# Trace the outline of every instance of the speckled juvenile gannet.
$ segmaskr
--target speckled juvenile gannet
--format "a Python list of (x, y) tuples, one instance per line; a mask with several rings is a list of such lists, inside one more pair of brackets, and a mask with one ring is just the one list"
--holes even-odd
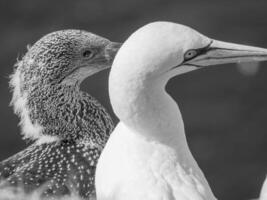
[(170, 78), (205, 66), (248, 61), (258, 61), (267, 60), (267, 49), (253, 47), (223, 42), (211, 39), (186, 26), (168, 22), (155, 22), (142, 27), (129, 37), (118, 52), (113, 63), (109, 79), (109, 93), (113, 109), (120, 121), (112, 133), (99, 159), (96, 172), (96, 191), (98, 200), (216, 200), (206, 179), (191, 153), (187, 144), (182, 117), (176, 102), (165, 91), (166, 84)]
[(19, 61), (11, 78), (11, 86), (13, 90), (12, 104), (16, 113), (20, 116), (23, 137), (35, 142), (24, 150), (0, 163), (0, 176), (2, 180), (0, 188), (13, 187), (22, 188), (27, 194), (42, 188), (41, 197), (59, 197), (66, 195), (77, 194), (78, 197), (87, 198), (95, 195), (94, 182), (94, 177), (97, 160), (113, 128), (113, 122), (109, 115), (96, 99), (84, 92), (80, 91), (80, 84), (85, 78), (111, 66), (114, 57), (120, 45), (104, 38), (85, 31), (75, 30), (63, 30), (46, 35), (34, 44), (28, 51), (21, 61)]

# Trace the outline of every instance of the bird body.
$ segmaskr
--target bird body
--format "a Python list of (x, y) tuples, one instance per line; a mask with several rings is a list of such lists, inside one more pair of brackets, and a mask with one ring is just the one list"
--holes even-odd
[(0, 189), (11, 188), (21, 188), (27, 195), (39, 191), (40, 198), (61, 197), (75, 195), (79, 198), (84, 198), (88, 199), (95, 198), (94, 177), (97, 160), (113, 128), (113, 121), (102, 105), (90, 95), (80, 90), (80, 83), (87, 77), (109, 67), (119, 46), (104, 38), (85, 31), (75, 30), (63, 30), (46, 35), (29, 48), (22, 60), (18, 62), (10, 83), (13, 93), (12, 104), (16, 113), (20, 116), (23, 137), (33, 142), (28, 148), (5, 160), (0, 163)]
[[(110, 133), (113, 127), (112, 120), (101, 105), (92, 97), (88, 94), (79, 92), (82, 97), (71, 99), (75, 95), (64, 95), (68, 97), (69, 105), (69, 112), (76, 110), (76, 113), (69, 113), (65, 109), (65, 116), (71, 118), (73, 115), (73, 122), (67, 126), (53, 124), (50, 132), (56, 134), (56, 131), (52, 132), (52, 127), (58, 127), (58, 136), (42, 136), (28, 148), (0, 163), (0, 177), (5, 180), (0, 188), (12, 186), (22, 187), (26, 193), (30, 193), (41, 187), (43, 191), (41, 195), (45, 197), (71, 195), (73, 192), (82, 197), (92, 197), (95, 195), (94, 188), (94, 177), (97, 160)], [(58, 111), (54, 112), (57, 118), (63, 118), (63, 112)], [(56, 109), (52, 103), (47, 104), (40, 104), (45, 106), (48, 105), (50, 110)], [(37, 112), (36, 114), (46, 114)]]
[[(96, 196), (101, 200), (111, 199), (118, 200), (127, 199), (131, 200), (144, 199), (162, 200), (191, 199), (197, 200), (214, 199), (211, 191), (202, 186), (205, 185), (209, 188), (204, 176), (197, 165), (189, 150), (178, 151), (181, 146), (174, 147), (145, 138), (137, 134), (122, 123), (119, 123), (113, 133), (109, 141), (99, 160), (100, 164), (97, 169), (104, 173), (97, 173), (97, 183), (106, 181), (104, 185), (97, 185), (97, 189), (101, 194)], [(101, 160), (103, 156), (108, 159)], [(116, 153), (116, 157), (112, 156)]]
[(96, 173), (96, 190), (98, 200), (189, 200), (216, 200), (207, 181), (192, 155), (187, 144), (182, 116), (177, 104), (164, 89), (169, 79), (177, 75), (210, 65), (243, 61), (252, 60), (267, 60), (267, 50), (259, 48), (239, 45), (217, 41), (209, 38), (186, 26), (168, 22), (155, 22), (142, 27), (132, 34), (121, 47), (113, 63), (109, 79), (109, 93), (113, 110), (120, 120), (110, 137), (98, 161)]
[(94, 175), (96, 162), (96, 158), (99, 156), (102, 149), (98, 146), (94, 147), (90, 143), (70, 141), (66, 140), (66, 141), (44, 143), (40, 144), (32, 144), (30, 147), (0, 163), (1, 178), (5, 180), (1, 184), (0, 188), (11, 187), (23, 188), (24, 193), (29, 194), (41, 188), (39, 196), (40, 198), (54, 196), (66, 196), (75, 194), (77, 197), (92, 198), (95, 196), (94, 189)]
[[(101, 155), (97, 169), (97, 180), (104, 185), (99, 184), (98, 190), (106, 194), (110, 190), (111, 199), (121, 200), (124, 199), (134, 200), (141, 199), (153, 199), (157, 200), (164, 199), (168, 200), (177, 199), (211, 200), (215, 199), (202, 172), (195, 161), (187, 145), (184, 130), (184, 126), (181, 114), (177, 105), (171, 97), (166, 92), (164, 88), (165, 79), (156, 79), (160, 82), (154, 82), (146, 85), (143, 80), (132, 82), (125, 75), (121, 78), (122, 74), (113, 71), (110, 75), (110, 81), (114, 81), (111, 89), (112, 94), (114, 94), (119, 106), (125, 106), (126, 108), (119, 108), (123, 113), (123, 117), (127, 118), (126, 122), (122, 121), (117, 125), (110, 137)], [(98, 196), (100, 200), (105, 200), (110, 198)], [(113, 191), (117, 194), (113, 196)]]

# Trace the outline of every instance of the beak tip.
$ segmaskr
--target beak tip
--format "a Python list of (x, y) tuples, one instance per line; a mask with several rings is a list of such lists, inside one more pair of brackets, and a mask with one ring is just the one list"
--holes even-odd
[(108, 50), (111, 50), (118, 51), (120, 48), (122, 44), (123, 43), (111, 42), (106, 46), (107, 51)]
[(105, 51), (107, 53), (105, 53), (108, 58), (113, 61), (113, 60), (116, 55), (122, 44), (123, 43), (111, 42), (106, 46)]

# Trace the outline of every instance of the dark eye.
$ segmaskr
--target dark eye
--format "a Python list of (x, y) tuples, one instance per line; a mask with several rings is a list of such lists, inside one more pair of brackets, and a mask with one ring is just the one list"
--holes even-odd
[(92, 58), (94, 54), (92, 50), (84, 50), (82, 53), (83, 58)]
[(197, 55), (197, 51), (195, 50), (190, 50), (186, 52), (184, 56), (186, 60), (190, 59), (196, 56)]

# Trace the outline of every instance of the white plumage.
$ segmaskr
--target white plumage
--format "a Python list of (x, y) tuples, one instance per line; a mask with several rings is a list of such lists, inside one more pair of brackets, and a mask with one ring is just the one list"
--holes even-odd
[(96, 179), (97, 200), (216, 200), (201, 170), (192, 155), (187, 144), (182, 117), (178, 105), (165, 91), (165, 87), (169, 79), (175, 76), (204, 66), (235, 62), (267, 60), (267, 50), (259, 48), (240, 45), (213, 40), (185, 26), (168, 22), (155, 22), (142, 27), (130, 36), (120, 49), (114, 61), (109, 80), (109, 92), (113, 110), (120, 120), (103, 151), (97, 166)]

